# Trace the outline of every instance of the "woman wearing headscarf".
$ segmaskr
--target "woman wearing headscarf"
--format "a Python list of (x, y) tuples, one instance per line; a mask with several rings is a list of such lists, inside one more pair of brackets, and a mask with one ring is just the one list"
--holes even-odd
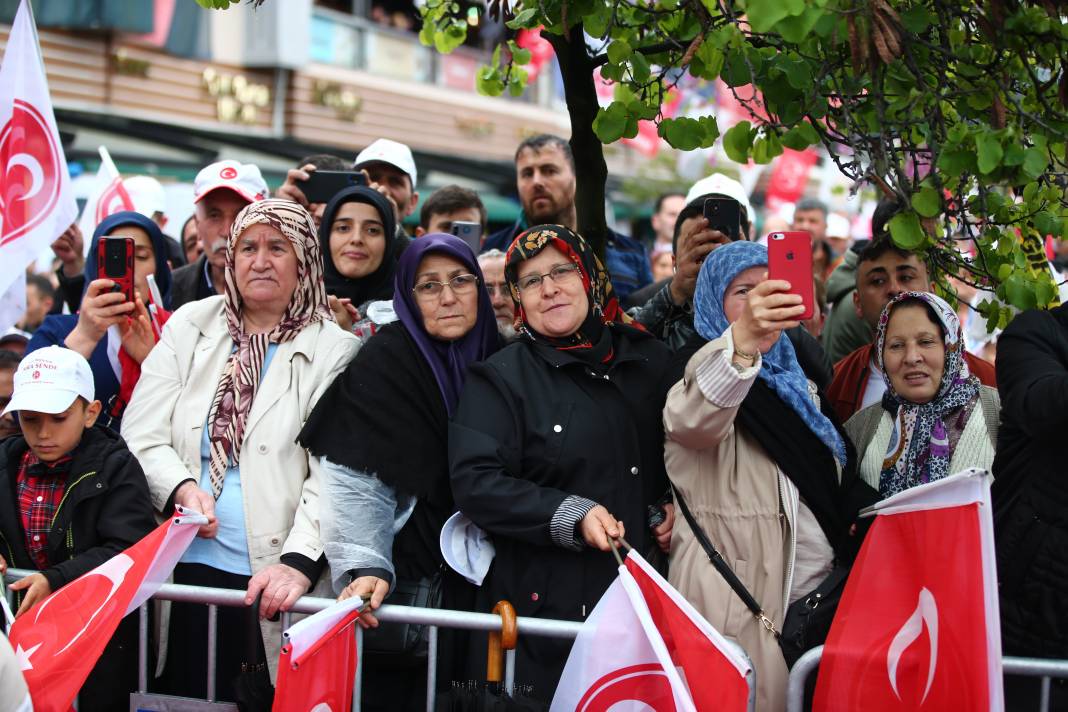
[[(376, 608), (398, 581), (412, 582), (433, 580), (444, 567), (438, 535), (455, 508), (449, 484), (447, 443), (448, 419), (453, 415), (470, 365), (491, 355), (499, 346), (495, 317), (475, 255), (460, 238), (440, 233), (423, 236), (408, 247), (398, 264), (393, 297), (398, 320), (381, 328), (326, 392), (299, 437), (313, 456), (321, 457), (325, 479), (322, 518), (327, 553), (335, 590), (344, 598), (358, 594)], [(419, 709), (425, 705), (425, 688), (412, 682), (411, 661), (398, 661), (401, 671), (390, 670), (368, 638), (367, 678), (379, 681), (364, 687), (366, 706), (375, 709)], [(445, 576), (442, 607), (469, 607), (460, 578), (451, 572)]]
[(883, 400), (856, 413), (845, 425), (857, 447), (860, 476), (886, 498), (901, 491), (973, 467), (990, 470), (994, 458), (1001, 404), (997, 390), (980, 384), (978, 378), (971, 374), (965, 361), (962, 326), (954, 310), (943, 299), (931, 293), (903, 292), (889, 302), (878, 319), (875, 353), (887, 387)]
[(393, 296), (395, 274), (400, 250), (397, 243), (395, 212), (389, 200), (379, 192), (366, 186), (355, 186), (341, 191), (333, 197), (324, 210), (319, 229), (324, 265), (326, 288), (332, 310), (343, 329), (352, 331), (353, 325), (365, 320), (368, 302), (388, 300)]
[[(175, 502), (206, 514), (209, 520), (175, 568), (174, 582), (245, 590), (247, 605), (260, 598), (258, 612), (226, 607), (219, 611), (217, 676), (220, 698), (234, 700), (232, 682), (244, 665), (274, 670), (279, 652), (280, 624), (267, 621), (317, 584), (324, 563), (319, 521), (319, 465), (294, 440), (320, 396), (357, 351), (358, 341), (338, 328), (328, 307), (322, 279), (322, 260), (312, 218), (303, 207), (289, 201), (267, 200), (250, 204), (237, 215), (226, 250), (225, 294), (191, 303), (176, 312), (164, 328), (161, 341), (142, 365), (142, 375), (127, 411), (122, 434), (146, 472), (154, 507), (167, 514)], [(165, 686), (172, 692), (203, 698), (206, 670), (203, 640), (206, 623), (205, 606), (175, 604), (172, 608)]]
[[(560, 225), (534, 226), (515, 239), (507, 253), (505, 276), (517, 306), (516, 321), (519, 338), (483, 363), (472, 366), (450, 429), (449, 449), (453, 492), (461, 512), (492, 535), (497, 554), (483, 587), (486, 609), (502, 598), (514, 603), (518, 615), (583, 621), (616, 576), (616, 561), (609, 552), (615, 538), (624, 536), (642, 552), (652, 545), (651, 526), (662, 524), (665, 513), (654, 505), (666, 491), (661, 411), (668, 384), (663, 378), (670, 351), (623, 315), (603, 265), (580, 236)], [(521, 636), (516, 667), (522, 683), (532, 685), (535, 698), (551, 700), (572, 642)]]
[[(852, 560), (857, 544), (850, 531), (859, 507), (875, 499), (873, 492), (855, 488), (854, 451), (834, 415), (799, 366), (792, 345), (782, 330), (796, 327), (803, 310), (800, 296), (788, 292), (788, 283), (766, 279), (767, 249), (755, 243), (733, 242), (714, 250), (701, 266), (695, 293), (695, 325), (704, 343), (692, 343), (682, 379), (671, 388), (664, 411), (666, 471), (677, 494), (685, 501), (695, 520), (780, 632), (788, 605), (816, 588), (827, 576), (835, 559)], [(718, 630), (742, 644), (757, 670), (757, 710), (776, 711), (785, 708), (787, 667), (775, 636), (764, 628), (712, 564), (686, 521), (677, 522), (672, 535), (669, 580)]]
[[(100, 422), (118, 430), (125, 403), (120, 401), (120, 385), (125, 381), (129, 386), (123, 391), (126, 397), (137, 378), (123, 373), (142, 362), (157, 341), (152, 323), (159, 324), (163, 319), (153, 318), (166, 313), (170, 306), (171, 271), (167, 261), (166, 239), (154, 221), (136, 212), (122, 211), (103, 220), (94, 231), (84, 269), (86, 287), (78, 315), (49, 315), (37, 330), (27, 346), (27, 353), (47, 346), (58, 345), (77, 351), (89, 361), (93, 373), (97, 399), (105, 405)], [(134, 240), (134, 272), (135, 304), (125, 301), (124, 295), (111, 290), (115, 283), (108, 279), (98, 279), (98, 248), (102, 237), (125, 237)], [(148, 275), (153, 275), (159, 299), (155, 299), (148, 285)]]

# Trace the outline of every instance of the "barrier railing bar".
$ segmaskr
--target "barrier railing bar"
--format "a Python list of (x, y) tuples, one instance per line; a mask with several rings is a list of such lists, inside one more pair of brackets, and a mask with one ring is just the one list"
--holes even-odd
[(138, 654), (138, 691), (141, 695), (147, 693), (148, 681), (148, 641), (149, 619), (149, 604), (147, 601), (139, 607), (139, 628), (138, 637), (139, 641)]
[(281, 631), (280, 636), (280, 646), (284, 646), (286, 642), (284, 635), (285, 631), (292, 625), (292, 613), (288, 611), (285, 611), (280, 614)]
[[(1049, 711), (1051, 684), (1051, 678), (1068, 679), (1068, 660), (1059, 660), (1025, 657), (1003, 656), (1002, 661), (1003, 675), (1011, 675), (1041, 678), (1040, 712)], [(803, 712), (805, 684), (812, 671), (819, 666), (824, 646), (818, 646), (803, 654), (790, 671), (787, 692), (787, 712)]]
[(427, 626), (428, 638), (427, 675), (426, 707), (427, 712), (434, 712), (435, 708), (438, 647), (438, 626)]
[(208, 702), (216, 702), (216, 674), (217, 652), (217, 623), (218, 607), (214, 604), (208, 604), (208, 631), (207, 642), (208, 646), (207, 657), (207, 683), (206, 698)]
[(506, 692), (510, 695), (514, 695), (514, 681), (515, 675), (516, 653), (515, 649), (505, 650), (505, 673), (504, 682)]

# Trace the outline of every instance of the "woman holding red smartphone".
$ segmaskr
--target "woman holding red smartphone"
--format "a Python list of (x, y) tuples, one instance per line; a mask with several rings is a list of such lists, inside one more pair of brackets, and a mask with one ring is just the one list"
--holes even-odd
[[(152, 303), (147, 276), (153, 275), (159, 294), (158, 309), (167, 310), (170, 304), (171, 270), (166, 260), (167, 250), (163, 235), (154, 221), (134, 211), (122, 211), (106, 218), (94, 231), (84, 270), (86, 286), (78, 315), (49, 315), (33, 335), (27, 347), (27, 353), (53, 344), (76, 350), (88, 359), (93, 372), (97, 399), (106, 405), (100, 421), (117, 430), (121, 414), (113, 408), (123, 380), (123, 362), (141, 363), (156, 342), (146, 305)], [(133, 239), (132, 278), (135, 300), (132, 304), (121, 291), (113, 291), (117, 281), (100, 277), (100, 242), (103, 237)]]
[(853, 525), (859, 507), (877, 500), (877, 494), (857, 479), (855, 451), (833, 413), (799, 366), (792, 344), (783, 331), (797, 326), (805, 310), (801, 296), (791, 292), (791, 282), (767, 278), (769, 252), (758, 244), (739, 241), (721, 246), (708, 255), (699, 273), (694, 300), (694, 326), (707, 343), (690, 349), (684, 377), (669, 391), (664, 412), (666, 466), (676, 497), (676, 507), (695, 523), (677, 522), (672, 538), (669, 580), (718, 630), (740, 642), (749, 655), (757, 672), (757, 710), (784, 708), (788, 666), (776, 639), (744, 605), (740, 595), (711, 563), (693, 527), (701, 528), (777, 631), (782, 631), (789, 606), (814, 591), (828, 576), (837, 562), (850, 563), (859, 544)]

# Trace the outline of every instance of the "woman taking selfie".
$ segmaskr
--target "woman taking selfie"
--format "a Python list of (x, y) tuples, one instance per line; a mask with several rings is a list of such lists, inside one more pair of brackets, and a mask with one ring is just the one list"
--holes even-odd
[(943, 299), (931, 293), (903, 292), (892, 299), (884, 309), (878, 322), (875, 353), (888, 389), (881, 402), (859, 411), (845, 425), (856, 444), (860, 459), (859, 474), (885, 498), (903, 490), (973, 467), (989, 470), (993, 462), (999, 421), (1000, 401), (997, 390), (983, 385), (970, 372), (964, 358), (962, 327), (954, 310)]
[[(608, 553), (616, 538), (624, 536), (643, 553), (657, 534), (666, 542), (671, 524), (662, 508), (654, 506), (665, 492), (661, 411), (668, 384), (663, 377), (669, 358), (669, 349), (643, 330), (626, 324), (603, 266), (582, 237), (557, 224), (529, 228), (514, 241), (507, 253), (505, 276), (517, 306), (518, 339), (489, 359), (472, 367), (450, 428), (449, 451), (453, 492), (461, 512), (492, 535), (497, 554), (481, 592), (486, 612), (501, 598), (513, 602), (518, 615), (582, 621), (616, 577), (616, 560)], [(526, 636), (519, 639), (517, 670), (521, 682), (532, 685), (535, 698), (551, 700), (572, 642)]]

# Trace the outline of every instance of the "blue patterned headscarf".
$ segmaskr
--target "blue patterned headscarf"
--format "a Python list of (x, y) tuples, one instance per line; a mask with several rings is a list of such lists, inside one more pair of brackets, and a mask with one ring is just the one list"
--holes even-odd
[[(728, 286), (740, 273), (750, 268), (768, 265), (767, 248), (756, 243), (740, 241), (723, 245), (712, 251), (703, 263), (698, 277), (694, 299), (694, 323), (699, 334), (709, 340), (720, 337), (729, 325), (723, 306), (724, 296)], [(793, 409), (829, 449), (844, 467), (847, 458), (844, 441), (832, 422), (820, 411), (809, 394), (808, 380), (798, 363), (793, 345), (785, 334), (780, 334), (779, 338), (768, 352), (762, 355), (762, 366), (758, 374), (787, 405)]]

